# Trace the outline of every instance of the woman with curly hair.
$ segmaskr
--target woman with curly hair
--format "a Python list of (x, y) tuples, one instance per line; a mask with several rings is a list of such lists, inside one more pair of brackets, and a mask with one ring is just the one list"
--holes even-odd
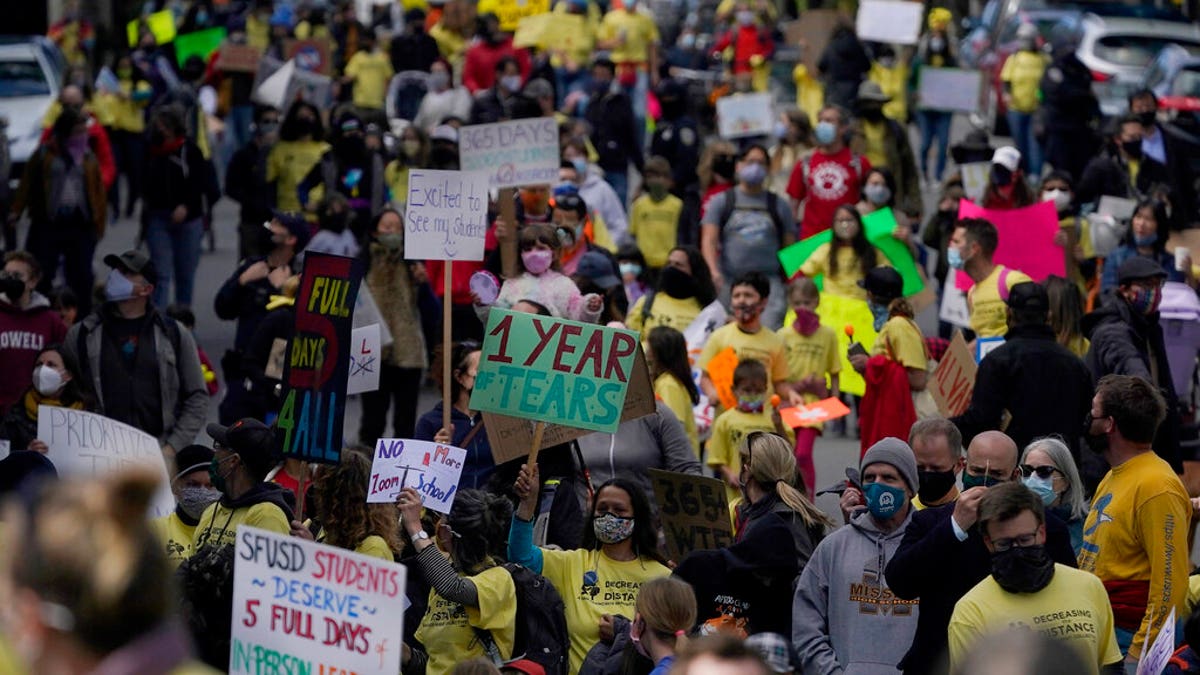
[[(402, 548), (399, 530), (398, 513), (395, 505), (389, 503), (367, 504), (367, 495), (373, 460), (360, 450), (351, 449), (344, 452), (339, 464), (322, 468), (318, 473), (313, 486), (317, 528), (315, 536), (316, 541), (388, 561), (393, 561)], [(313, 528), (293, 523), (293, 534), (307, 538), (314, 538)]]

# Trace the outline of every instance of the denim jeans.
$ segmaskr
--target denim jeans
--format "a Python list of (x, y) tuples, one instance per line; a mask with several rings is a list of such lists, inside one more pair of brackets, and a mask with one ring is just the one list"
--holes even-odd
[(1014, 144), (1023, 157), (1026, 169), (1026, 175), (1029, 180), (1036, 181), (1040, 179), (1042, 167), (1042, 154), (1040, 145), (1035, 137), (1033, 125), (1033, 114), (1008, 110), (1006, 114)]
[(621, 202), (623, 208), (628, 209), (628, 165), (621, 171), (605, 171), (604, 179), (613, 188)]
[(920, 110), (915, 113), (921, 136), (919, 155), (920, 167), (923, 176), (927, 178), (931, 177), (928, 167), (928, 160), (929, 152), (936, 139), (937, 145), (937, 152), (935, 170), (932, 179), (940, 183), (946, 166), (951, 125), (953, 114), (948, 112), (929, 110)]
[(157, 269), (158, 277), (153, 296), (153, 302), (157, 307), (164, 308), (168, 305), (169, 292), (173, 280), (175, 289), (174, 297), (176, 303), (191, 307), (193, 295), (195, 274), (198, 266), (204, 230), (202, 220), (197, 218), (178, 223), (172, 221), (169, 213), (154, 213), (149, 216), (146, 231), (146, 239), (150, 252), (150, 257)]

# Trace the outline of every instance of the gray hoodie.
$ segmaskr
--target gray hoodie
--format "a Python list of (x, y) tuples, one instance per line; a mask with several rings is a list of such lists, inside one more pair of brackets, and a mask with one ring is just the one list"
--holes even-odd
[(622, 422), (615, 434), (596, 432), (580, 437), (578, 441), (582, 457), (589, 471), (593, 485), (598, 486), (614, 477), (621, 477), (642, 486), (652, 506), (656, 504), (652, 481), (646, 470), (652, 468), (700, 476), (702, 468), (678, 419), (666, 405), (659, 400), (656, 404), (656, 412), (638, 419)]
[(912, 515), (912, 509), (901, 526), (888, 533), (882, 531), (868, 512), (861, 513), (820, 542), (800, 577), (793, 604), (792, 639), (802, 664), (801, 671), (807, 675), (854, 674), (896, 675), (898, 663), (909, 649), (917, 627), (918, 603), (896, 598), (887, 586), (883, 571), (899, 546)]

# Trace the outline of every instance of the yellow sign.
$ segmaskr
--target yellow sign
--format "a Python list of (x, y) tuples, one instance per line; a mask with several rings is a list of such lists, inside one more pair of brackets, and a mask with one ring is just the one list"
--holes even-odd
[(127, 36), (130, 47), (136, 46), (138, 41), (139, 23), (144, 20), (155, 38), (158, 45), (171, 43), (176, 35), (175, 17), (170, 10), (163, 10), (129, 22), (127, 26)]
[(483, 0), (478, 4), (477, 11), (479, 15), (493, 13), (499, 18), (501, 30), (505, 32), (515, 32), (522, 18), (543, 14), (550, 11), (550, 0)]

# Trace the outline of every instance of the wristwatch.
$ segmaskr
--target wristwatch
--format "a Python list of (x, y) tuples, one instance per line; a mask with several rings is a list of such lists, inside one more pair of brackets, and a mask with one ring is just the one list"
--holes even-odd
[(425, 540), (431, 539), (429, 535), (425, 530), (422, 530), (411, 536), (414, 541)]

